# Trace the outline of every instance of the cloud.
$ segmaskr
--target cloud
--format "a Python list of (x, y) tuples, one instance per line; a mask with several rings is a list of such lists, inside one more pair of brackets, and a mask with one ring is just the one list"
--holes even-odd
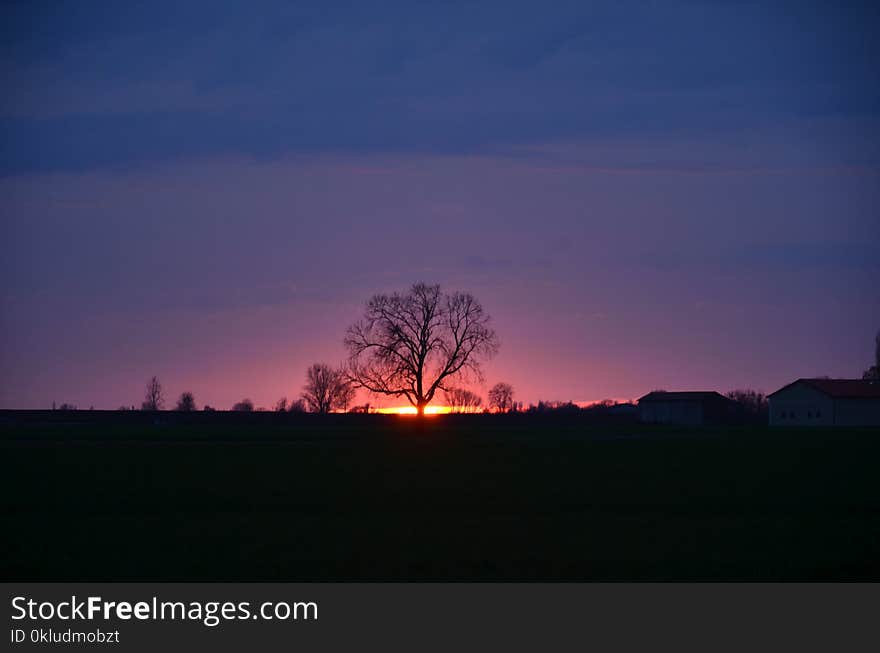
[(735, 7), (722, 3), (562, 3), (549, 12), (535, 3), (425, 4), (406, 2), (367, 8), (358, 4), (276, 3), (257, 13), (234, 4), (190, 3), (163, 8), (145, 4), (123, 9), (114, 3), (45, 9), (16, 4), (9, 10), (2, 68), (10, 92), (0, 105), (0, 174), (61, 170), (88, 170), (225, 155), (271, 158), (293, 153), (346, 152), (494, 153), (518, 145), (573, 140), (601, 141), (636, 136), (678, 138), (688, 134), (728, 134), (739, 129), (804, 118), (878, 115), (880, 88), (873, 83), (879, 49), (869, 37), (873, 14), (853, 9), (832, 14), (805, 3), (768, 9), (760, 3)]
[(812, 279), (824, 277), (826, 281), (834, 283), (845, 277), (855, 279), (860, 286), (865, 286), (865, 281), (880, 272), (880, 263), (873, 245), (850, 241), (829, 242), (825, 241), (773, 242), (702, 245), (644, 252), (639, 258), (640, 265), (659, 272), (680, 272), (686, 274), (704, 274), (708, 271), (751, 278), (756, 274), (762, 279), (765, 287), (772, 287), (774, 279), (789, 278), (791, 274), (804, 275)]

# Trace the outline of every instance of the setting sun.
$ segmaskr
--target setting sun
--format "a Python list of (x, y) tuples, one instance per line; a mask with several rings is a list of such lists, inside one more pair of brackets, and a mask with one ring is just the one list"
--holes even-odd
[[(396, 407), (377, 408), (373, 412), (382, 414), (417, 415), (417, 409), (413, 406), (398, 406)], [(432, 415), (447, 414), (453, 412), (450, 406), (427, 406), (425, 409), (425, 415)]]

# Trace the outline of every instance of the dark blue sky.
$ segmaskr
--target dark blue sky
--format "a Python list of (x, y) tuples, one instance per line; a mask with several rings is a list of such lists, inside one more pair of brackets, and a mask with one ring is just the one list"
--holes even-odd
[(511, 380), (523, 400), (632, 397), (657, 387), (726, 389), (746, 385), (768, 390), (801, 375), (857, 376), (868, 364), (879, 319), (880, 59), (878, 12), (865, 3), (751, 2), (353, 3), (4, 3), (0, 63), (5, 89), (0, 107), (0, 206), (4, 227), (0, 406), (38, 406), (64, 401), (107, 407), (139, 402), (145, 378), (157, 373), (172, 394), (191, 388), (199, 399), (223, 407), (246, 395), (263, 405), (298, 392), (307, 363), (342, 357), (341, 336), (368, 295), (422, 280), (473, 290), (495, 317), (503, 348), (487, 378)]

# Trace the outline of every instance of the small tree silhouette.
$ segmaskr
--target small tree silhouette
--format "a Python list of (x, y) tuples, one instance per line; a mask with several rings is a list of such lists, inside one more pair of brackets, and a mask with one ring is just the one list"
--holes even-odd
[(737, 405), (742, 417), (749, 421), (765, 422), (768, 416), (769, 406), (767, 398), (763, 393), (749, 389), (739, 389), (728, 392), (726, 396)]
[(149, 411), (157, 411), (162, 409), (164, 405), (164, 397), (162, 387), (156, 376), (153, 376), (148, 382), (146, 387), (145, 398), (142, 404), (142, 410)]
[(334, 369), (325, 364), (315, 363), (307, 371), (307, 379), (302, 394), (302, 398), (310, 412), (325, 414), (335, 410), (346, 410), (353, 398), (355, 391), (352, 385), (341, 370)]
[(241, 401), (234, 404), (231, 410), (238, 412), (254, 412), (254, 404), (250, 399), (246, 398)]
[(196, 406), (193, 392), (185, 391), (180, 396), (177, 402), (176, 409), (178, 411), (190, 412), (196, 410)]
[(868, 380), (880, 380), (880, 332), (879, 330), (875, 338), (875, 356), (874, 365), (868, 368), (863, 374), (863, 379)]
[(444, 392), (444, 398), (452, 413), (470, 413), (477, 412), (482, 403), (482, 398), (473, 392), (469, 390), (461, 388), (452, 388)]
[(498, 412), (509, 412), (514, 409), (514, 404), (513, 399), (514, 393), (513, 388), (510, 384), (503, 382), (498, 382), (490, 390), (488, 394), (489, 406)]

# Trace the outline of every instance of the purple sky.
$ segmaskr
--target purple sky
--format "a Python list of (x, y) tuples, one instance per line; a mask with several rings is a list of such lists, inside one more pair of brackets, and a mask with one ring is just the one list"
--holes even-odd
[(880, 92), (877, 14), (858, 4), (786, 3), (669, 2), (516, 4), (338, 6), (272, 3), (263, 11), (192, 2), (184, 9), (78, 3), (65, 9), (37, 3), (5, 4), (0, 61), (7, 91), (0, 102), (0, 208), (3, 224), (0, 312), (0, 407), (49, 407), (53, 401), (107, 409), (140, 403), (147, 378), (157, 374), (170, 398), (192, 389), (198, 402), (225, 409), (246, 396), (262, 407), (299, 393), (309, 363), (342, 361), (344, 331), (374, 292), (402, 290), (418, 280), (473, 292), (493, 316), (503, 347), (486, 371), (486, 385), (509, 380), (521, 401), (636, 397), (653, 389), (775, 389), (799, 376), (859, 376), (871, 361), (874, 335), (880, 325)]

